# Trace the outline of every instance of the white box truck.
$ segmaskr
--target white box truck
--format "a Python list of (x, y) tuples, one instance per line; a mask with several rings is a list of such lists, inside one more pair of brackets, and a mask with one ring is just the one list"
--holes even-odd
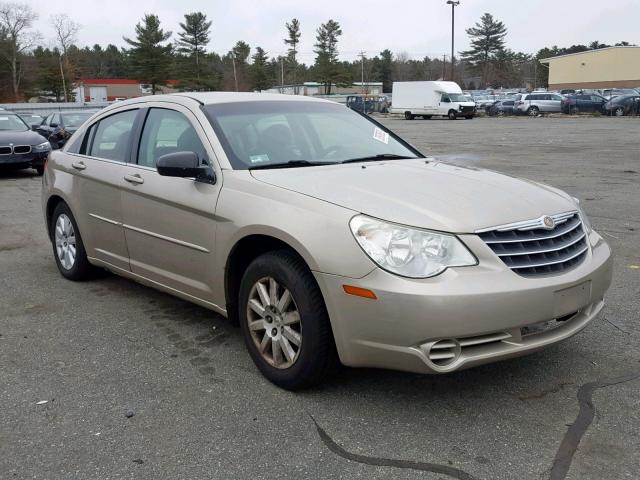
[(434, 116), (446, 116), (453, 120), (459, 117), (463, 117), (467, 119), (472, 119), (476, 112), (475, 103), (464, 96), (460, 87), (457, 83), (448, 81), (412, 81), (410, 82), (394, 82), (392, 88), (392, 100), (391, 113), (404, 114), (406, 119), (411, 120), (418, 116), (428, 119)]

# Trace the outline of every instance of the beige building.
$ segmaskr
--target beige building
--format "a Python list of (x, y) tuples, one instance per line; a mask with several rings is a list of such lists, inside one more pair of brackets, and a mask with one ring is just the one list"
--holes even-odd
[(540, 60), (542, 64), (549, 65), (549, 88), (554, 90), (579, 88), (584, 89), (615, 88), (635, 88), (640, 87), (640, 47), (629, 46), (625, 47), (611, 47), (571, 54), (558, 56)]

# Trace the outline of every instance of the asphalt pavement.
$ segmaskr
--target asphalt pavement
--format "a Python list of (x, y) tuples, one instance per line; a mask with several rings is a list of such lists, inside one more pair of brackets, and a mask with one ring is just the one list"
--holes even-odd
[(108, 273), (83, 284), (64, 280), (57, 271), (45, 231), (40, 203), (40, 178), (29, 170), (0, 173), (0, 479), (271, 479), (280, 478), (351, 479), (636, 479), (640, 474), (640, 151), (638, 118), (501, 118), (466, 121), (380, 119), (427, 154), (452, 162), (486, 168), (551, 184), (580, 198), (595, 227), (614, 248), (614, 279), (603, 314), (578, 336), (530, 356), (442, 376), (423, 376), (389, 371), (345, 369), (332, 382), (310, 391), (291, 393), (269, 384), (254, 367), (244, 347), (239, 329), (214, 313)]

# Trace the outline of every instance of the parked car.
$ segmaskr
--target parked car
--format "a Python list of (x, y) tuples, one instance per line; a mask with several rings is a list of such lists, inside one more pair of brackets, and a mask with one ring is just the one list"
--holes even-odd
[(569, 114), (576, 114), (582, 112), (604, 112), (604, 105), (607, 101), (604, 97), (594, 94), (571, 94), (562, 99), (561, 104), (561, 112)]
[(497, 116), (512, 115), (514, 112), (514, 105), (515, 101), (511, 99), (506, 99), (502, 100), (499, 100), (489, 107), (485, 109), (488, 116)]
[(534, 93), (522, 94), (520, 98), (514, 103), (514, 112), (517, 114), (526, 114), (532, 116), (536, 116), (541, 113), (560, 112), (563, 96), (559, 94), (553, 93), (538, 92)]
[(592, 228), (577, 200), (555, 188), (487, 171), (445, 164), (426, 157), (383, 125), (338, 103), (307, 97), (266, 94), (211, 92), (140, 97), (111, 105), (79, 129), (64, 149), (52, 152), (43, 181), (43, 209), (57, 267), (63, 276), (74, 281), (89, 277), (93, 267), (101, 267), (198, 304), (238, 321), (251, 358), (267, 379), (284, 388), (295, 389), (321, 382), (339, 362), (354, 367), (390, 368), (423, 373), (444, 373), (529, 353), (574, 335), (592, 321), (602, 308), (613, 270), (609, 246)]
[(623, 116), (632, 115), (640, 115), (640, 94), (636, 94), (634, 95), (624, 95), (615, 97), (604, 105), (604, 112), (609, 115)]
[(634, 95), (638, 93), (635, 90), (630, 88), (620, 88), (622, 89), (615, 88), (610, 89), (601, 89), (600, 91), (602, 95), (607, 101), (612, 99), (618, 96), (629, 95)]
[(34, 130), (49, 140), (53, 149), (57, 149), (61, 148), (76, 130), (88, 119), (96, 112), (94, 111), (81, 110), (83, 111), (74, 111), (54, 113), (47, 116), (44, 121)]
[(32, 130), (34, 126), (38, 126), (44, 121), (44, 117), (39, 114), (31, 113), (15, 112)]
[(16, 169), (31, 168), (35, 169), (39, 175), (43, 175), (45, 161), (51, 149), (49, 143), (40, 135), (32, 131), (26, 123), (17, 115), (11, 112), (3, 111), (0, 114), (0, 167)]

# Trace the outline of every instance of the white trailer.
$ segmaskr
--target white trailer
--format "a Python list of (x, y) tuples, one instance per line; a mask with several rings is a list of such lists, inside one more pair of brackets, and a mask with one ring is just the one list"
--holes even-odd
[(476, 110), (476, 104), (464, 96), (458, 83), (446, 81), (414, 81), (412, 82), (393, 82), (391, 113), (404, 114), (406, 119), (411, 120), (418, 116), (428, 119), (434, 116), (446, 116), (453, 120), (459, 117), (470, 119), (474, 117)]

